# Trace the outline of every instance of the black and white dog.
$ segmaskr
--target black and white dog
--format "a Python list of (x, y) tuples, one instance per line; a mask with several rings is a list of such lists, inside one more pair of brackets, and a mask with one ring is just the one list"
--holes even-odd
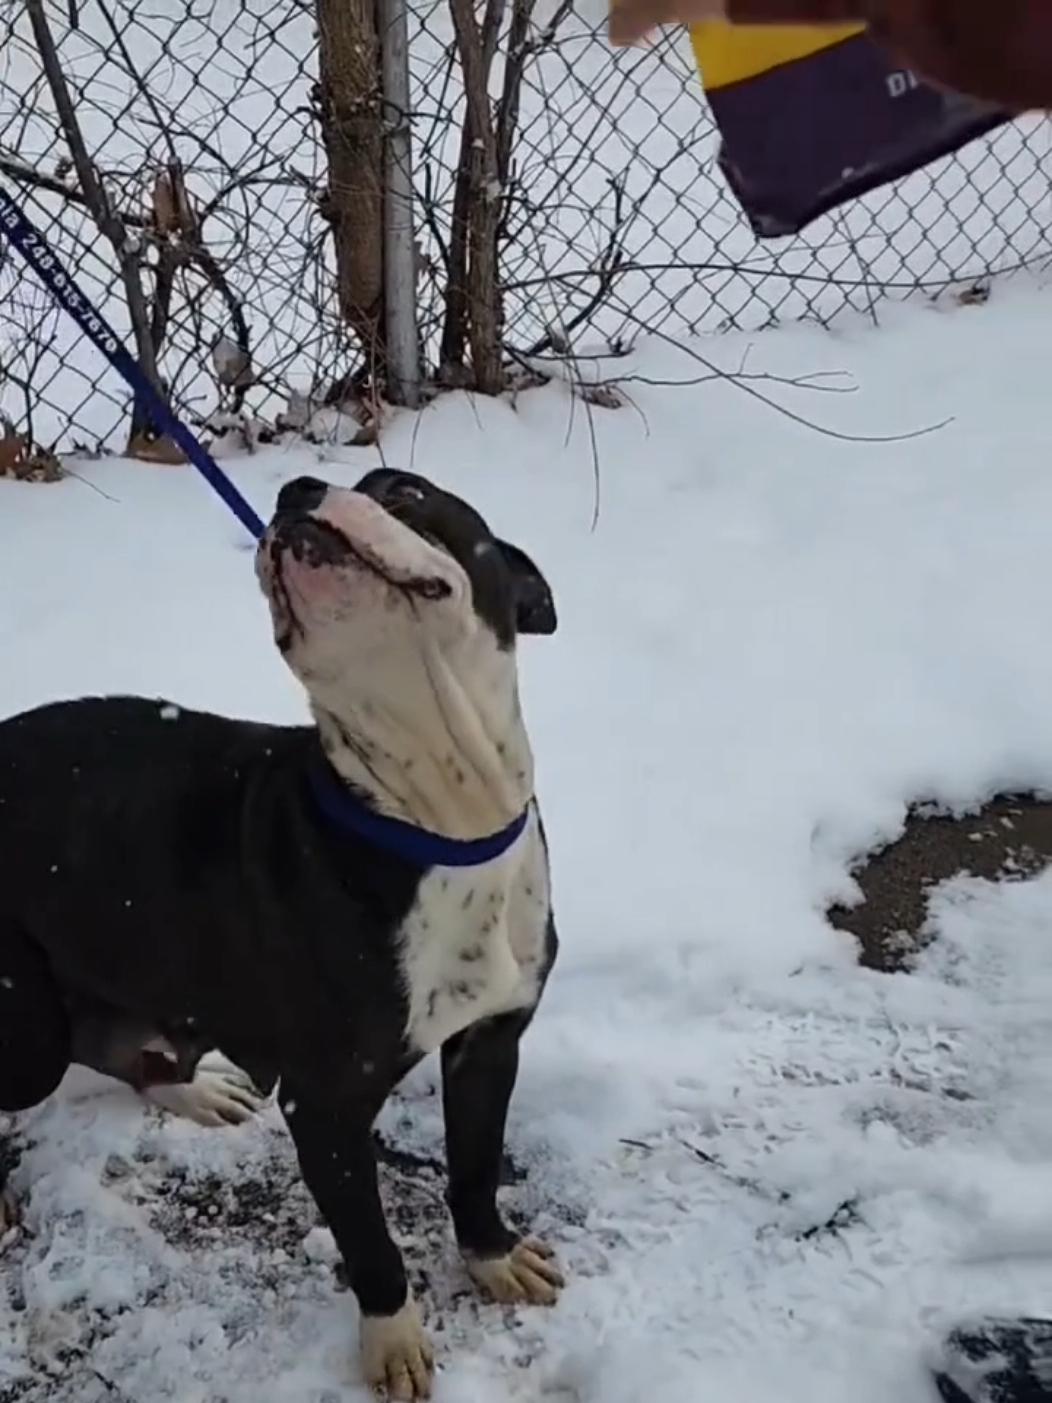
[(361, 1348), (366, 1381), (399, 1400), (428, 1396), (434, 1359), (379, 1200), (370, 1126), (393, 1087), (425, 1054), (440, 1048), (451, 1218), (470, 1275), (499, 1302), (553, 1303), (562, 1284), (548, 1246), (510, 1231), (496, 1204), (507, 1109), (517, 1074), (519, 1041), (533, 1015), (556, 953), (545, 842), (533, 793), (533, 761), (517, 695), (516, 634), (552, 634), (557, 624), (550, 588), (525, 553), (497, 538), (468, 504), (414, 474), (378, 469), (349, 491), (303, 477), (284, 486), (255, 562), (281, 653), (308, 693), (315, 726), (283, 727), (233, 720), (139, 698), (86, 699), (48, 705), (0, 724), (0, 1110), (19, 1111), (48, 1097), (74, 1061), (121, 1079), (158, 1104), (208, 1124), (247, 1118), (276, 1086), (305, 1180), (334, 1234), (361, 1310)]

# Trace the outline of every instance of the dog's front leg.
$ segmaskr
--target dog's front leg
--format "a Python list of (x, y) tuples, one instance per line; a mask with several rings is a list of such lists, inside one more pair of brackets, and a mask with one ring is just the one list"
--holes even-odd
[(508, 1110), (518, 1071), (519, 1042), (533, 1011), (523, 1011), (484, 1020), (448, 1040), (441, 1049), (444, 1115), (449, 1183), (448, 1199), (457, 1241), (471, 1277), (489, 1294), (502, 1303), (554, 1304), (564, 1283), (549, 1246), (533, 1238), (521, 1238), (506, 1226), (496, 1206)]
[(333, 1235), (344, 1260), (350, 1285), (359, 1304), (363, 1371), (370, 1386), (400, 1402), (430, 1397), (434, 1355), (409, 1290), (402, 1257), (388, 1231), (378, 1191), (377, 1169), (370, 1131), (376, 1107), (354, 1100), (329, 1103), (314, 1092), (298, 1087), (294, 1079), (283, 1078), (280, 1102), (298, 1154), (303, 1177)]

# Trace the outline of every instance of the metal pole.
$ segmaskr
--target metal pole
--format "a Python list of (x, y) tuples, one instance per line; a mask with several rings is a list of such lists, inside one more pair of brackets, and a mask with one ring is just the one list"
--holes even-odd
[(415, 251), (409, 77), (409, 51), (406, 0), (379, 0), (385, 133), (384, 272), (389, 397), (393, 403), (417, 408), (420, 392), (420, 349), (416, 313), (416, 255)]

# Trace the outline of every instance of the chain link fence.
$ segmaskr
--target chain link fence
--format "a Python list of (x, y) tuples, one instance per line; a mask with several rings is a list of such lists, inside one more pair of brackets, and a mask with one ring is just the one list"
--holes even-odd
[[(106, 318), (132, 341), (121, 258), (143, 270), (162, 381), (191, 423), (216, 425), (229, 410), (263, 424), (298, 424), (296, 406), (337, 400), (361, 354), (360, 339), (341, 316), (332, 238), (331, 179), (319, 108), (319, 22), (311, 0), (80, 0), (42, 5), (85, 144), (125, 233), (121, 249), (100, 234), (73, 161), (27, 4), (11, 0), (0, 10), (0, 175)], [(874, 314), (880, 298), (939, 291), (1040, 261), (1050, 255), (1049, 123), (1029, 119), (815, 224), (805, 235), (773, 245), (756, 243), (714, 164), (716, 137), (684, 36), (672, 35), (646, 50), (611, 51), (605, 38), (605, 0), (539, 0), (509, 17), (491, 0), (485, 12), (497, 35), (489, 95), (507, 97), (509, 63), (516, 68), (514, 138), (501, 196), (497, 238), (503, 350), (513, 363), (632, 345), (648, 335), (677, 341), (706, 332), (808, 318), (828, 322), (846, 311)], [(128, 440), (129, 392), (6, 249), (0, 271), (0, 411), (23, 434), (54, 449), (122, 449)], [(458, 179), (465, 157), (465, 87), (450, 0), (410, 0), (409, 25), (417, 315), (425, 368), (437, 365), (448, 307)], [(184, 204), (194, 236), (178, 235)]]

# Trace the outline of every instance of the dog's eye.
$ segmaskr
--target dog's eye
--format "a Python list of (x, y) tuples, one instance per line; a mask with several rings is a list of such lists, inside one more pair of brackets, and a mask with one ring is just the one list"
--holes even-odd
[(388, 487), (388, 494), (394, 501), (402, 503), (423, 501), (424, 493), (420, 487), (410, 481), (397, 477)]
[(417, 592), (424, 598), (432, 600), (447, 598), (451, 593), (451, 587), (446, 581), (436, 578), (420, 581)]

